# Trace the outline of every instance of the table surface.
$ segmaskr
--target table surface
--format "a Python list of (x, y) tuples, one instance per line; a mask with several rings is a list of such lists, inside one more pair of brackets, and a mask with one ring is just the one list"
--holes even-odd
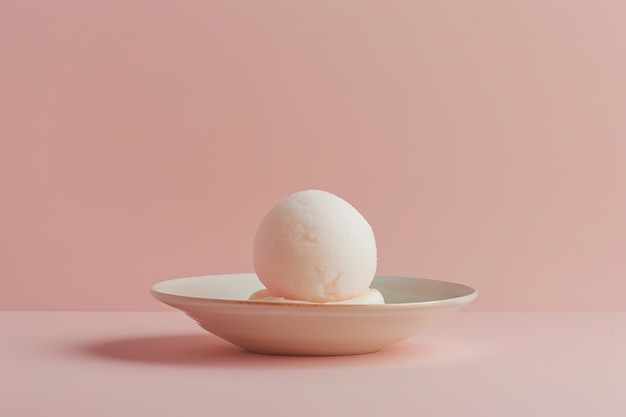
[(432, 416), (626, 416), (626, 312), (562, 313), (455, 313), (433, 324), (415, 337), (374, 354), (343, 357), (286, 357), (259, 355), (245, 352), (200, 329), (194, 322), (178, 312), (0, 312), (0, 416), (62, 415), (67, 417), (78, 416), (266, 415), (283, 416), (357, 415)]

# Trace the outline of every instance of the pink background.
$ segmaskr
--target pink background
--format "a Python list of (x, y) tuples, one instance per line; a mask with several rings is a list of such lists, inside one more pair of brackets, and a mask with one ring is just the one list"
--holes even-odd
[(481, 295), (469, 310), (624, 310), (626, 304), (626, 3), (622, 1), (353, 1), (147, 1), (0, 1), (0, 309), (92, 309), (155, 310), (164, 308), (149, 296), (148, 287), (158, 281), (176, 277), (252, 270), (251, 245), (257, 224), (273, 204), (286, 194), (306, 188), (323, 188), (348, 199), (367, 217), (376, 232), (379, 249), (379, 273), (426, 277), (461, 282), (476, 287)]

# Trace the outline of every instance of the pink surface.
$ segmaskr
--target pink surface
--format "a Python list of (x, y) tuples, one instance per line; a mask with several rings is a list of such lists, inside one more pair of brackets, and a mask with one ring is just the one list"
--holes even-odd
[(270, 412), (273, 416), (371, 415), (463, 417), (484, 416), (623, 417), (626, 413), (626, 398), (623, 391), (626, 384), (626, 312), (602, 313), (458, 313), (404, 342), (375, 354), (343, 357), (284, 357), (249, 354), (201, 331), (190, 319), (176, 312), (88, 313), (0, 312), (0, 416), (35, 416), (39, 415), (90, 416), (139, 415), (154, 416), (258, 415)]
[(617, 310), (625, 308), (626, 242), (626, 3), (618, 1), (573, 2), (564, 0), (520, 2), (482, 1), (349, 1), (291, 2), (265, 1), (155, 2), (144, 0), (106, 1), (4, 1), (0, 10), (0, 309), (160, 309), (146, 289), (155, 282), (175, 277), (252, 270), (251, 243), (259, 221), (274, 203), (291, 192), (312, 187), (330, 190), (354, 204), (373, 225), (379, 244), (379, 272), (462, 282), (480, 289), (480, 297), (470, 310)]

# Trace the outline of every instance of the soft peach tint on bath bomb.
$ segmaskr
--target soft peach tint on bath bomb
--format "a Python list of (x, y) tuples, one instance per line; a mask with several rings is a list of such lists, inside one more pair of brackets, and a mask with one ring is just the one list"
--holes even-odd
[(295, 193), (285, 198), (272, 208), (261, 223), (255, 237), (253, 253), (256, 274), (273, 297), (320, 303), (344, 301), (367, 294), (375, 274), (377, 265), (377, 250), (373, 230), (364, 217), (350, 204), (334, 194), (318, 190), (308, 190)]

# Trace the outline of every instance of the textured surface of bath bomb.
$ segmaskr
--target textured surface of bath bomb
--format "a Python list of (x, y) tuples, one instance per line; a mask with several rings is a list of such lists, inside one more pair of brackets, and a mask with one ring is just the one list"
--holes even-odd
[(278, 203), (261, 222), (254, 241), (253, 256), (256, 274), (273, 297), (322, 303), (342, 301), (366, 294), (376, 272), (377, 252), (373, 230), (364, 217), (350, 204), (334, 194), (318, 190), (307, 190), (290, 195)]

